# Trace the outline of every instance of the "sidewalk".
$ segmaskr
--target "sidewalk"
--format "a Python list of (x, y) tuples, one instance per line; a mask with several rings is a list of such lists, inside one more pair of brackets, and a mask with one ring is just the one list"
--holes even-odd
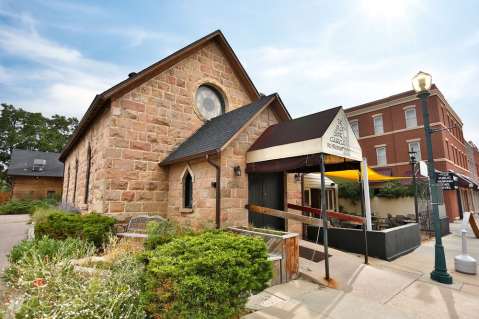
[[(430, 280), (429, 275), (434, 263), (434, 240), (425, 241), (417, 250), (392, 262), (388, 262), (371, 258), (369, 265), (363, 265), (363, 256), (346, 253), (332, 249), (330, 261), (331, 275), (334, 281), (330, 286), (318, 285), (305, 280), (297, 280), (284, 285), (272, 287), (250, 301), (249, 305), (258, 311), (245, 317), (250, 319), (261, 318), (420, 318), (479, 318), (479, 276), (464, 275), (454, 271), (454, 257), (460, 253), (461, 243), (459, 232), (459, 223), (451, 224), (452, 234), (443, 238), (449, 272), (454, 278), (454, 285), (443, 285)], [(316, 263), (300, 258), (300, 268), (305, 277), (324, 284), (324, 262)], [(479, 239), (474, 238), (471, 231), (468, 238), (469, 253), (479, 261)], [(315, 244), (303, 242), (301, 244), (310, 246)]]

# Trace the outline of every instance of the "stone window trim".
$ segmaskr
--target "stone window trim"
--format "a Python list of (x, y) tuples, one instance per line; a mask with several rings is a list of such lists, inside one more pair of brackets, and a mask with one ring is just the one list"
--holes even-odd
[(208, 78), (206, 79), (202, 79), (198, 81), (194, 84), (194, 90), (192, 90), (191, 95), (192, 93), (191, 99), (193, 107), (193, 110), (196, 115), (201, 121), (205, 121), (205, 120), (198, 109), (196, 103), (196, 93), (200, 86), (209, 86), (218, 91), (218, 93), (222, 96), (223, 100), (224, 113), (226, 113), (230, 111), (229, 107), (228, 96), (223, 88), (220, 83), (219, 83), (215, 80)]
[(376, 150), (377, 164), (377, 166), (386, 166), (387, 164), (387, 150), (386, 145), (377, 145), (379, 146), (375, 146)]
[[(183, 170), (180, 176), (181, 176), (181, 191), (182, 189), (181, 203), (180, 212), (183, 213), (192, 213), (194, 210), (193, 206), (194, 198), (194, 185), (195, 179), (194, 174), (189, 164), (187, 164)], [(189, 199), (186, 198), (188, 190), (187, 189), (188, 185), (186, 185), (186, 179), (189, 175), (191, 179), (191, 189), (189, 190), (191, 198)], [(186, 202), (190, 200), (191, 204), (192, 205), (187, 205)], [(192, 206), (190, 207), (187, 206)]]
[(420, 161), (422, 160), (421, 151), (420, 139), (413, 139), (415, 140), (411, 140), (407, 141), (408, 145), (408, 151), (412, 151), (416, 150), (416, 157), (415, 155), (416, 161)]
[(373, 116), (372, 114), (374, 135), (382, 135), (384, 132), (384, 126), (382, 113), (378, 113), (380, 114), (374, 114)]
[(351, 128), (353, 132), (356, 136), (356, 138), (359, 138), (359, 120), (357, 119), (353, 119), (349, 121)]
[(404, 107), (404, 112), (405, 122), (406, 128), (412, 128), (417, 127), (417, 114), (415, 106)]

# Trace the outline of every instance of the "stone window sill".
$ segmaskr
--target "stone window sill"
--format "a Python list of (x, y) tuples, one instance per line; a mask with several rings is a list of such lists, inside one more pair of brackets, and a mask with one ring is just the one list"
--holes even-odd
[(191, 208), (180, 208), (180, 213), (193, 213), (193, 209)]

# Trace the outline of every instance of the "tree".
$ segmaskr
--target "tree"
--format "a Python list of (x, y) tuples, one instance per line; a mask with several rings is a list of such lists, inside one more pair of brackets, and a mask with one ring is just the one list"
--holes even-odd
[(0, 185), (5, 177), (12, 150), (16, 148), (40, 151), (60, 152), (78, 125), (78, 119), (74, 117), (67, 117), (59, 115), (54, 115), (50, 118), (45, 117), (40, 113), (29, 112), (11, 105), (3, 103), (0, 115)]

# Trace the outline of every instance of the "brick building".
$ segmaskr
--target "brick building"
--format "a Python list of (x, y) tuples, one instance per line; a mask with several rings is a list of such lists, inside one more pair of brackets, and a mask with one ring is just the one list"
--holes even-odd
[[(159, 214), (185, 222), (194, 227), (215, 224), (248, 224), (248, 211), (244, 208), (248, 201), (248, 176), (244, 172), (246, 164), (246, 152), (253, 143), (270, 125), (291, 119), (278, 94), (264, 96), (259, 93), (221, 32), (215, 31), (141, 71), (137, 73), (131, 73), (127, 79), (96, 96), (69, 142), (59, 157), (65, 164), (65, 177), (63, 187), (63, 201), (84, 211), (112, 214), (120, 219), (137, 214)], [(287, 202), (300, 203), (301, 194), (300, 187), (291, 174), (285, 174), (283, 183), (288, 189)]]
[(59, 153), (22, 150), (15, 149), (12, 152), (8, 168), (7, 174), (12, 184), (12, 199), (42, 199), (48, 197), (58, 197), (62, 195), (63, 175), (63, 163), (58, 160)]
[[(411, 169), (409, 151), (415, 151), (417, 160), (423, 160), (427, 159), (427, 154), (420, 102), (415, 92), (412, 90), (350, 108), (345, 110), (351, 125), (357, 136), (364, 154), (370, 166), (383, 174), (395, 176), (411, 176)], [(472, 191), (468, 186), (468, 179), (470, 172), (467, 155), (466, 144), (462, 130), (463, 122), (447, 101), (437, 86), (433, 85), (428, 100), (431, 128), (438, 131), (432, 134), (434, 162), (436, 170), (456, 173), (461, 178), (460, 189), (443, 192), (446, 211), (449, 218), (454, 219), (460, 216), (460, 205), (464, 206), (462, 210), (474, 210), (472, 198)]]

